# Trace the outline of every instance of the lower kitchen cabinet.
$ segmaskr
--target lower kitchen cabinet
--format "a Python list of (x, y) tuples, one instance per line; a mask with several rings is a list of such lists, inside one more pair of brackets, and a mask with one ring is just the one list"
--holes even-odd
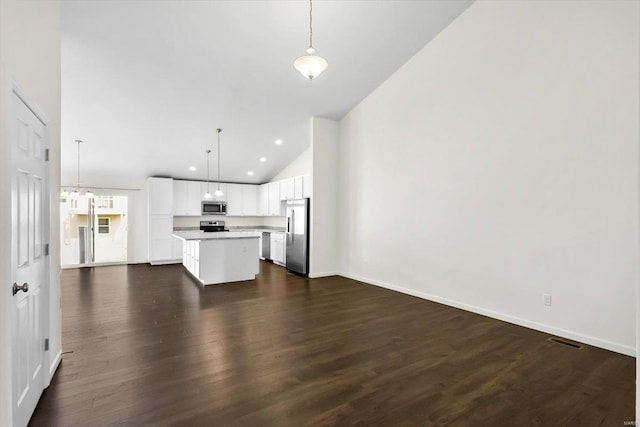
[(270, 236), (271, 246), (270, 244), (271, 258), (274, 263), (281, 265), (285, 265), (285, 246), (284, 233), (271, 233)]

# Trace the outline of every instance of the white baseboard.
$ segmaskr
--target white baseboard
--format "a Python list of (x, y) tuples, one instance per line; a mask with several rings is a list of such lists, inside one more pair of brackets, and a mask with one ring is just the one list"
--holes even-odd
[(153, 265), (151, 266), (160, 265), (176, 264), (180, 264), (182, 263), (182, 259), (178, 260), (172, 260), (154, 261), (150, 261), (149, 264)]
[(54, 375), (62, 360), (62, 349), (60, 349), (56, 355), (55, 359), (54, 360), (50, 366), (46, 386), (45, 388), (49, 386)]
[(339, 275), (348, 278), (369, 284), (392, 290), (464, 310), (532, 329), (580, 342), (597, 347), (634, 357), (636, 356), (636, 349), (633, 347), (598, 338), (536, 322), (502, 313), (476, 306), (445, 298), (407, 288), (402, 287), (355, 275), (340, 272)]
[(309, 273), (308, 277), (311, 278), (319, 278), (333, 276), (339, 275), (340, 273), (333, 271), (335, 272), (327, 272), (313, 273)]

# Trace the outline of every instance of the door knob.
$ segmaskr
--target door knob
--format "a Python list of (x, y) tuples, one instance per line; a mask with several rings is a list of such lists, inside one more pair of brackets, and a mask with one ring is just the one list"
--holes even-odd
[(29, 288), (29, 286), (26, 282), (21, 286), (14, 282), (13, 285), (12, 290), (13, 288), (13, 295), (16, 295), (19, 291), (28, 292)]

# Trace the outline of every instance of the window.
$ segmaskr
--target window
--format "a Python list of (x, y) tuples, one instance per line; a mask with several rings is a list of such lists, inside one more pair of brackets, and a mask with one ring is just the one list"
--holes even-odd
[(111, 196), (96, 196), (94, 200), (95, 202), (95, 208), (113, 209), (114, 205), (113, 204), (113, 197)]
[(99, 217), (98, 220), (98, 234), (109, 234), (110, 232), (110, 218), (106, 217)]

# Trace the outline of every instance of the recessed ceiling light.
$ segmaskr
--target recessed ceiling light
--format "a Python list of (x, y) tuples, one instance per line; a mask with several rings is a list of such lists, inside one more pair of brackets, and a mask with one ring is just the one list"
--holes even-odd
[(281, 145), (283, 144), (283, 140), (281, 139), (277, 139), (275, 142), (276, 145)]
[(198, 169), (194, 166), (190, 166), (189, 169), (191, 171), (195, 171)]
[(254, 172), (253, 171), (249, 171), (246, 173), (250, 176), (254, 175)]
[(262, 162), (266, 162), (267, 160), (267, 158), (266, 157), (263, 157), (259, 158), (259, 161)]

